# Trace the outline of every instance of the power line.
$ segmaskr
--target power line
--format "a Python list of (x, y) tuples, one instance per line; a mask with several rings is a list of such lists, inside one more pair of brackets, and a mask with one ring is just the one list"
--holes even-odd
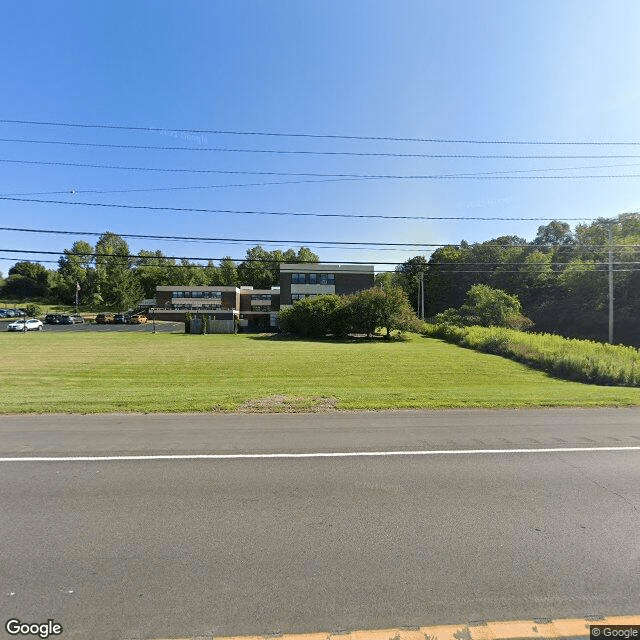
[(56, 145), (97, 148), (172, 151), (182, 151), (261, 154), (292, 155), (377, 157), (421, 158), (436, 159), (623, 159), (640, 158), (640, 155), (535, 155), (493, 154), (448, 154), (414, 153), (374, 152), (297, 150), (283, 149), (261, 149), (197, 146), (199, 147), (130, 144), (98, 143), (53, 140), (0, 138), (0, 142), (47, 145)]
[[(502, 271), (495, 273), (491, 271), (481, 270), (451, 270), (447, 271), (439, 271), (438, 274), (451, 274), (466, 273), (491, 275), (518, 274), (523, 276), (538, 275), (530, 273), (524, 272), (520, 270)], [(162, 265), (149, 265), (152, 266), (158, 266), (162, 268), (179, 268), (204, 267), (208, 265), (192, 264), (187, 265), (175, 264), (164, 264)], [(572, 272), (581, 273), (607, 273), (606, 269), (595, 270), (593, 269), (573, 269)], [(612, 272), (640, 272), (640, 269), (620, 269), (614, 268)], [(37, 263), (52, 264), (59, 264), (59, 260), (50, 260), (40, 259)], [(10, 258), (5, 258), (0, 256), (0, 261), (20, 261), (16, 257)], [(391, 265), (395, 264), (398, 265), (402, 263), (374, 263), (377, 264)], [(133, 268), (139, 268), (147, 265), (137, 265)], [(554, 272), (550, 275), (558, 275), (560, 272)]]
[[(389, 242), (361, 241), (308, 240), (294, 239), (277, 240), (254, 238), (227, 238), (199, 236), (185, 236), (117, 233), (120, 237), (125, 238), (184, 241), (239, 243), (247, 243), (289, 245), (328, 245), (369, 248), (392, 247), (408, 247), (412, 248), (433, 247), (439, 248), (446, 247), (460, 247), (460, 244), (451, 244), (414, 242), (408, 243), (399, 242), (393, 243)], [(537, 248), (548, 248), (552, 247), (577, 251), (604, 249), (611, 247), (627, 250), (640, 251), (640, 246), (625, 244), (593, 244), (585, 245), (581, 244), (565, 245), (539, 244), (535, 243), (515, 244), (476, 243), (469, 245), (468, 249), (479, 248), (510, 248), (514, 249)], [(30, 233), (83, 236), (101, 236), (105, 232), (59, 230), (0, 227), (0, 231), (23, 232)], [(482, 262), (478, 263), (464, 263), (467, 264), (506, 264)], [(327, 246), (323, 248), (332, 248)]]
[[(0, 249), (1, 253), (14, 253), (34, 255), (59, 255), (63, 258), (68, 257), (100, 258), (120, 260), (171, 260), (213, 262), (229, 259), (237, 263), (246, 262), (272, 264), (281, 264), (282, 260), (277, 260), (261, 258), (200, 257), (174, 256), (140, 256), (132, 254), (102, 254), (94, 252), (65, 252), (42, 250), (8, 249)], [(479, 273), (490, 274), (517, 273), (526, 275), (526, 271), (519, 270), (509, 271), (487, 270), (465, 270), (448, 268), (448, 270), (438, 270), (438, 273)], [(312, 264), (371, 265), (371, 262), (361, 261), (350, 261), (296, 260), (295, 264)], [(404, 263), (398, 262), (384, 262), (376, 261), (375, 264), (382, 265), (399, 265)], [(594, 272), (593, 268), (581, 267), (573, 270), (579, 272)], [(524, 265), (528, 269), (532, 267), (546, 267), (546, 265)], [(608, 263), (595, 263), (590, 266), (608, 266)], [(639, 269), (615, 269), (619, 271), (636, 271)], [(640, 262), (624, 262), (616, 264), (640, 264)], [(425, 265), (427, 272), (431, 269), (433, 265)], [(570, 266), (570, 263), (556, 263), (563, 266)], [(196, 264), (175, 266), (204, 266)], [(506, 265), (513, 267), (513, 263)], [(460, 266), (466, 266), (463, 262)], [(448, 267), (454, 266), (448, 263)], [(166, 266), (164, 265), (151, 265), (155, 266)], [(468, 263), (471, 265), (479, 263)]]
[[(59, 255), (63, 257), (73, 256), (78, 257), (106, 258), (140, 260), (177, 260), (211, 262), (220, 261), (230, 259), (235, 262), (251, 262), (273, 264), (279, 264), (284, 261), (278, 260), (258, 258), (204, 257), (170, 256), (140, 256), (132, 254), (101, 254), (94, 252), (66, 252), (42, 250), (10, 249), (4, 249), (0, 248), (0, 252), (5, 253), (15, 253), (35, 255)], [(299, 260), (297, 259), (293, 264), (327, 264), (332, 265), (336, 264), (347, 265), (371, 265), (371, 261), (345, 261)], [(403, 264), (398, 262), (376, 262), (376, 264), (393, 265)], [(200, 265), (189, 265), (192, 266), (202, 266)]]
[[(152, 235), (119, 233), (117, 235), (123, 238), (148, 239), (177, 241), (221, 243), (251, 243), (284, 245), (298, 244), (306, 246), (316, 246), (320, 248), (328, 248), (347, 247), (351, 249), (396, 251), (401, 250), (416, 250), (422, 247), (431, 246), (423, 243), (394, 243), (372, 242), (326, 241), (318, 240), (314, 241), (308, 240), (279, 240), (205, 237)], [(25, 232), (30, 233), (84, 236), (102, 236), (102, 232), (54, 230), (0, 227), (0, 231)], [(404, 249), (397, 247), (405, 247)]]
[(320, 183), (362, 180), (359, 178), (329, 178), (327, 179), (318, 179), (296, 180), (247, 183), (238, 183), (215, 185), (168, 187), (144, 188), (122, 189), (99, 190), (97, 189), (68, 189), (59, 191), (21, 193), (1, 194), (4, 196), (18, 196), (80, 194), (89, 193), (99, 194), (122, 193), (152, 192), (175, 191), (203, 189), (219, 189), (237, 187), (270, 186), (297, 184)]
[[(494, 275), (511, 274), (519, 274), (524, 276), (531, 275), (537, 275), (536, 273), (526, 272), (521, 270), (501, 271), (473, 270), (455, 270), (443, 271), (438, 271), (438, 274), (447, 273), (469, 273)], [(579, 269), (572, 269), (572, 272), (581, 273), (594, 273), (598, 272), (607, 273), (607, 269), (587, 269), (581, 268)], [(640, 269), (613, 269), (613, 272), (639, 272)], [(552, 275), (557, 275), (561, 272), (553, 272)], [(602, 263), (602, 266), (606, 267), (607, 263)], [(539, 272), (543, 275), (543, 272)]]
[[(16, 202), (28, 202), (32, 203), (111, 208), (158, 211), (167, 211), (201, 213), (216, 213), (284, 216), (321, 217), (367, 219), (439, 220), (457, 220), (464, 221), (468, 220), (485, 221), (551, 221), (557, 219), (550, 217), (486, 217), (472, 216), (468, 217), (456, 216), (416, 216), (394, 215), (322, 213), (306, 212), (278, 211), (246, 210), (216, 209), (191, 208), (179, 207), (120, 204), (110, 203), (96, 203), (50, 200), (4, 196), (0, 196), (0, 200)], [(564, 221), (583, 221), (594, 220), (594, 217), (579, 217), (575, 218), (565, 218)]]
[(547, 171), (563, 171), (599, 168), (612, 168), (618, 166), (638, 166), (638, 164), (608, 165), (577, 167), (534, 169), (455, 174), (418, 174), (414, 175), (335, 173), (258, 171), (210, 169), (146, 167), (55, 161), (45, 161), (6, 159), (0, 159), (2, 163), (48, 166), (62, 166), (116, 170), (170, 173), (182, 173), (232, 175), (296, 176), (302, 177), (367, 179), (412, 180), (437, 180), (460, 179), (486, 180), (497, 179), (529, 180), (548, 179), (595, 179), (638, 178), (640, 174), (627, 174), (571, 175), (567, 176), (557, 175), (538, 175), (532, 176), (510, 175), (516, 173), (527, 173)]
[(21, 120), (13, 119), (0, 119), (1, 124), (16, 124), (73, 128), (165, 133), (186, 133), (220, 135), (253, 136), (296, 138), (384, 141), (415, 142), (458, 144), (531, 145), (586, 145), (609, 146), (639, 146), (640, 142), (634, 141), (556, 141), (534, 140), (510, 140), (500, 139), (496, 140), (478, 139), (454, 139), (419, 137), (376, 136), (280, 132), (228, 130), (216, 129), (173, 128), (79, 123), (67, 122)]

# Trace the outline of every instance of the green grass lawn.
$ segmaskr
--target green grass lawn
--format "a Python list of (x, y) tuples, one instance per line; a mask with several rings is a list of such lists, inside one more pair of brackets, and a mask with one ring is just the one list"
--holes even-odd
[(344, 343), (270, 339), (251, 335), (200, 335), (136, 333), (48, 332), (0, 333), (0, 413), (45, 412), (190, 412), (232, 410), (300, 411), (332, 409), (450, 408), (455, 407), (613, 406), (640, 405), (640, 389), (590, 385), (559, 380), (502, 357), (480, 353), (431, 338), (412, 336), (405, 342), (384, 341)]

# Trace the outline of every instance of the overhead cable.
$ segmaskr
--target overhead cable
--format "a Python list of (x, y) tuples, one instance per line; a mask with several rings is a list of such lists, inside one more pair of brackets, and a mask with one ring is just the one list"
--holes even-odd
[[(14, 249), (0, 249), (0, 253), (14, 253), (34, 255), (58, 255), (62, 258), (67, 257), (102, 258), (106, 259), (137, 260), (175, 260), (207, 262), (214, 262), (229, 259), (237, 263), (247, 262), (273, 264), (281, 264), (282, 260), (259, 258), (204, 257), (170, 256), (142, 256), (131, 254), (102, 254), (95, 252), (83, 252), (38, 250)], [(315, 260), (298, 260), (291, 264), (364, 265), (371, 265), (372, 261), (355, 261), (335, 260), (331, 261)], [(466, 272), (464, 270), (456, 269), (454, 264), (443, 265), (448, 267), (447, 271), (454, 273)], [(404, 262), (395, 262), (373, 261), (377, 265), (400, 265)], [(500, 271), (495, 270), (478, 270), (472, 272), (483, 273), (509, 273), (509, 271)], [(527, 267), (527, 271), (531, 268), (546, 268), (548, 264), (521, 265)], [(588, 266), (582, 265), (575, 271), (594, 271)], [(595, 263), (590, 266), (608, 266), (608, 263)], [(640, 262), (617, 263), (615, 264), (640, 264)], [(568, 267), (571, 263), (557, 263)], [(425, 265), (425, 269), (429, 270), (432, 265)], [(513, 273), (522, 273), (522, 270), (518, 270)], [(192, 266), (204, 266), (202, 265), (188, 265)], [(460, 266), (466, 266), (462, 262)], [(438, 270), (439, 274), (444, 271)]]
[[(278, 240), (259, 238), (228, 238), (201, 236), (177, 236), (169, 235), (116, 233), (123, 238), (149, 239), (160, 240), (212, 242), (302, 245), (306, 246), (316, 244), (342, 246), (361, 246), (365, 248), (394, 247), (409, 247), (413, 248), (430, 247), (453, 247), (464, 250), (459, 243), (452, 243), (444, 244), (440, 243), (406, 242), (347, 241), (286, 239)], [(578, 244), (562, 245), (530, 243), (518, 244), (496, 244), (488, 242), (468, 244), (467, 249), (480, 248), (510, 248), (514, 249), (535, 248), (554, 248), (580, 251), (604, 248), (620, 248), (620, 250), (631, 249), (635, 251), (640, 250), (640, 245), (618, 244)], [(22, 232), (44, 234), (50, 234), (84, 236), (102, 236), (104, 232), (6, 227), (0, 227), (0, 231)]]
[(308, 172), (255, 171), (243, 170), (145, 167), (56, 161), (43, 161), (0, 158), (0, 162), (5, 163), (44, 166), (62, 166), (116, 170), (173, 173), (235, 175), (293, 176), (302, 177), (367, 179), (408, 180), (436, 180), (463, 179), (482, 180), (511, 179), (515, 180), (562, 179), (595, 179), (638, 178), (640, 174), (614, 174), (562, 175), (540, 175), (528, 176), (510, 174), (516, 174), (549, 171), (569, 171), (599, 168), (607, 168), (631, 166), (639, 166), (639, 163), (616, 165), (603, 165), (582, 167), (551, 168), (452, 174), (419, 174), (411, 175), (389, 174), (328, 173)]
[[(469, 273), (491, 275), (517, 274), (525, 277), (538, 274), (520, 270), (500, 271), (476, 270), (466, 270), (452, 269), (450, 270), (439, 270), (437, 274), (448, 274)], [(148, 265), (164, 268), (176, 268), (207, 267), (207, 265), (191, 263), (187, 265), (177, 264)], [(595, 269), (573, 268), (571, 272), (580, 273), (601, 273), (606, 274), (608, 270), (604, 269)], [(640, 272), (640, 269), (614, 268), (612, 272)], [(53, 264), (59, 264), (59, 260), (38, 259), (38, 263)], [(20, 259), (15, 257), (4, 257), (0, 256), (0, 261), (10, 261), (14, 262)], [(400, 265), (403, 263), (381, 263), (377, 262), (374, 264), (391, 265)], [(147, 266), (143, 264), (136, 264), (131, 268), (137, 268)], [(558, 275), (562, 272), (553, 272), (549, 275)], [(137, 257), (137, 261), (143, 258)], [(545, 275), (542, 271), (539, 275)], [(148, 260), (154, 259), (149, 256)], [(331, 264), (337, 263), (335, 261)]]
[(175, 187), (132, 188), (130, 189), (110, 189), (106, 190), (98, 189), (68, 189), (56, 191), (40, 192), (1, 194), (4, 196), (19, 196), (79, 194), (99, 194), (124, 193), (155, 192), (218, 189), (238, 187), (271, 186), (297, 184), (322, 183), (362, 180), (359, 178), (328, 178), (324, 179), (289, 180), (248, 183), (236, 183), (212, 185), (181, 186)]
[(640, 155), (566, 155), (556, 155), (476, 154), (397, 153), (393, 152), (370, 152), (285, 149), (263, 149), (241, 148), (193, 146), (177, 146), (100, 143), (53, 140), (20, 139), (15, 138), (0, 138), (0, 142), (97, 148), (167, 151), (185, 151), (227, 153), (327, 156), (384, 157), (440, 159), (623, 159), (640, 158)]
[[(200, 213), (244, 214), (259, 215), (286, 216), (320, 217), (365, 219), (392, 219), (415, 220), (472, 220), (493, 221), (497, 220), (504, 221), (552, 221), (558, 219), (551, 217), (488, 217), (471, 216), (467, 217), (457, 216), (418, 216), (396, 215), (366, 214), (350, 214), (280, 211), (246, 210), (195, 208), (122, 204), (50, 200), (4, 196), (0, 196), (0, 201), (24, 202), (47, 204), (111, 208), (158, 211), (172, 211), (177, 212)], [(575, 218), (564, 218), (565, 221), (587, 221), (596, 219), (592, 217), (579, 217)]]
[(39, 121), (16, 119), (0, 119), (0, 123), (74, 128), (166, 133), (184, 133), (222, 135), (279, 137), (295, 138), (330, 139), (384, 141), (417, 142), (456, 144), (535, 145), (587, 145), (610, 146), (640, 146), (640, 141), (560, 141), (538, 140), (476, 139), (453, 139), (429, 137), (412, 137), (332, 134), (288, 132), (230, 130), (221, 129), (177, 128), (80, 123), (55, 121)]

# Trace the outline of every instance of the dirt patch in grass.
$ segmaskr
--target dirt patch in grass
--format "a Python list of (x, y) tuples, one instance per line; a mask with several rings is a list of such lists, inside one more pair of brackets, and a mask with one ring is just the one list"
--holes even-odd
[(300, 397), (285, 395), (276, 395), (263, 398), (248, 400), (238, 406), (233, 412), (252, 413), (292, 413), (305, 412), (316, 413), (334, 411), (336, 410), (337, 399), (329, 397)]

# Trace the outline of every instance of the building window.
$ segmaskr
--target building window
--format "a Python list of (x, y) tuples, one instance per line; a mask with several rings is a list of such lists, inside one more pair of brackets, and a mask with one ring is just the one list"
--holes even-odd
[(335, 274), (331, 273), (310, 273), (306, 274), (302, 273), (293, 273), (291, 276), (291, 284), (312, 284), (331, 285), (335, 284)]
[(319, 275), (319, 284), (324, 285), (330, 285), (334, 284), (335, 280), (335, 278), (334, 274), (322, 273), (317, 275)]

